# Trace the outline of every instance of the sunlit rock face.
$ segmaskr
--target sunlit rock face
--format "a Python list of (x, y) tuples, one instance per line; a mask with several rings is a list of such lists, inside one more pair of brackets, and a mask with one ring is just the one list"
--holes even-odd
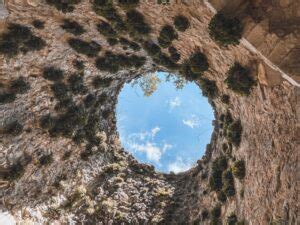
[[(18, 221), (27, 222), (69, 224), (75, 223), (92, 224), (206, 224), (212, 222), (245, 221), (246, 224), (297, 223), (296, 171), (299, 154), (297, 150), (298, 112), (297, 100), (299, 87), (295, 70), (286, 71), (284, 65), (300, 65), (295, 61), (281, 65), (284, 56), (292, 50), (296, 55), (297, 28), (283, 36), (269, 31), (265, 16), (260, 22), (241, 10), (248, 6), (235, 4), (226, 8), (237, 7), (244, 27), (244, 35), (250, 42), (243, 39), (239, 45), (221, 47), (210, 38), (208, 25), (214, 14), (208, 2), (191, 1), (171, 2), (163, 6), (155, 1), (142, 1), (137, 5), (132, 6), (144, 16), (144, 21), (152, 29), (139, 29), (140, 17), (137, 23), (129, 23), (129, 29), (121, 29), (114, 35), (96, 26), (102, 21), (113, 22), (104, 18), (104, 8), (95, 8), (90, 1), (65, 4), (8, 0), (6, 4), (9, 15), (1, 24), (1, 34), (0, 74), (0, 91), (1, 95), (0, 112), (1, 137), (0, 142), (0, 180), (1, 211), (8, 212)], [(194, 79), (203, 89), (204, 78), (216, 83), (212, 93), (208, 92), (215, 111), (215, 129), (205, 155), (193, 169), (181, 174), (162, 174), (154, 171), (153, 167), (139, 163), (121, 147), (115, 121), (115, 107), (118, 94), (124, 84), (139, 76), (155, 71), (162, 71), (182, 74), (181, 66), (197, 50), (205, 54), (209, 65), (200, 79)], [(183, 32), (177, 30), (178, 38), (173, 39), (172, 44), (181, 56), (175, 65), (161, 56), (159, 61), (145, 50), (145, 40), (152, 40), (155, 44), (163, 25), (172, 25), (175, 16), (180, 14), (188, 18), (191, 26)], [(240, 95), (232, 91), (224, 81), (228, 76), (227, 72), (235, 61), (249, 68), (252, 78), (257, 81), (248, 95)], [(10, 37), (7, 31), (18, 29), (10, 27), (11, 22), (29, 27), (14, 35), (13, 43), (3, 43), (3, 38)], [(112, 38), (124, 37), (139, 45), (141, 49), (125, 41), (112, 45)], [(124, 22), (127, 7), (120, 7), (115, 0), (114, 7)], [(64, 25), (64, 19), (74, 20), (81, 25), (85, 32), (75, 26)], [(86, 43), (71, 48), (70, 39), (77, 37)], [(47, 72), (48, 67), (53, 67), (64, 72)], [(227, 163), (218, 163), (221, 156), (225, 156)], [(244, 172), (236, 162), (244, 161)], [(269, 35), (270, 39), (260, 38), (262, 34)], [(168, 49), (162, 48), (162, 52), (169, 56)], [(20, 76), (27, 85), (21, 81), (15, 82)]]

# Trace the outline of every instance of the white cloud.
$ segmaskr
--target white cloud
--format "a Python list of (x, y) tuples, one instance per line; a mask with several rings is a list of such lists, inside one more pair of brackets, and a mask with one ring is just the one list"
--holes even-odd
[(199, 126), (200, 125), (200, 121), (198, 117), (196, 115), (192, 115), (192, 117), (188, 119), (184, 119), (182, 120), (183, 124), (193, 129), (194, 128)]
[(153, 128), (151, 131), (152, 137), (154, 138), (157, 133), (161, 130), (161, 128), (157, 126), (158, 127)]
[(162, 149), (163, 152), (167, 151), (167, 150), (172, 148), (173, 146), (171, 144), (165, 143)]
[(175, 98), (169, 101), (169, 107), (172, 109), (176, 107), (179, 107), (181, 105), (181, 101), (179, 97), (175, 97)]
[(134, 143), (130, 146), (136, 151), (145, 152), (146, 154), (147, 159), (158, 163), (159, 162), (162, 155), (162, 152), (160, 148), (154, 145), (156, 144), (148, 142), (145, 144), (140, 144)]
[(183, 162), (183, 161), (181, 157), (178, 157), (175, 162), (170, 163), (168, 166), (169, 173), (170, 172), (178, 173), (188, 170), (191, 166), (191, 164), (186, 162)]

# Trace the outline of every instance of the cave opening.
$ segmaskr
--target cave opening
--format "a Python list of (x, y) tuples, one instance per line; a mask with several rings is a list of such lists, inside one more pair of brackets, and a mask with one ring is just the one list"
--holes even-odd
[(196, 163), (205, 153), (206, 145), (210, 142), (213, 129), (212, 122), (214, 118), (214, 114), (213, 109), (207, 98), (202, 95), (202, 91), (196, 83), (186, 81), (183, 77), (163, 72), (148, 73), (124, 85), (118, 97), (118, 101), (116, 109), (117, 123), (117, 127), (121, 143), (125, 150), (132, 154), (139, 162), (153, 165), (157, 171), (165, 173), (173, 172), (178, 173), (186, 171), (193, 167)]

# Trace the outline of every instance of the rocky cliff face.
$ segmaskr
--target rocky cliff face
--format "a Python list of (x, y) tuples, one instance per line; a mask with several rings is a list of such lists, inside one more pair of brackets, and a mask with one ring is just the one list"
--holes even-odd
[[(236, 0), (231, 4), (221, 1), (204, 2), (194, 0), (159, 4), (155, 1), (143, 1), (129, 7), (116, 1), (108, 7), (98, 6), (107, 1), (63, 1), (9, 0), (5, 3), (9, 13), (6, 19), (1, 21), (0, 88), (0, 122), (1, 126), (0, 153), (0, 194), (1, 198), (0, 209), (13, 215), (16, 221), (32, 224), (217, 224), (297, 224), (298, 204), (296, 180), (299, 152), (299, 104), (298, 63), (285, 58), (285, 64), (276, 63), (275, 59), (296, 51), (297, 44), (288, 45), (288, 52), (282, 43), (296, 43), (299, 38), (299, 26), (284, 36), (273, 33), (267, 16), (256, 22), (252, 16), (245, 13), (254, 4), (245, 5)], [(162, 70), (182, 75), (182, 66), (196, 50), (204, 53), (208, 60), (209, 67), (196, 83), (203, 88), (204, 79), (215, 83), (212, 94), (208, 94), (216, 114), (215, 129), (205, 156), (189, 171), (178, 175), (157, 173), (153, 167), (139, 163), (120, 146), (115, 120), (115, 108), (118, 94), (124, 83), (151, 71)], [(208, 25), (214, 14), (213, 7), (229, 11), (235, 9), (244, 26), (244, 39), (236, 46), (221, 47), (209, 36)], [(155, 44), (163, 25), (172, 25), (175, 16), (180, 14), (189, 19), (190, 27), (184, 32), (178, 31), (178, 38), (171, 43), (181, 55), (181, 59), (176, 63), (169, 60), (167, 49), (162, 49), (157, 59), (154, 45), (147, 48), (147, 43)], [(224, 81), (227, 77), (227, 71), (236, 62), (247, 67), (256, 83), (249, 95), (240, 95), (232, 91)], [(134, 8), (144, 16), (144, 25), (139, 15), (134, 14), (135, 20), (126, 19), (126, 12)], [(237, 144), (227, 132), (238, 133), (239, 127), (235, 122), (240, 121), (241, 137)], [(222, 178), (222, 190), (215, 191), (212, 187), (212, 180), (216, 182)], [(299, 6), (293, 1), (283, 1), (296, 7), (294, 17), (299, 19)], [(245, 164), (245, 176), (237, 169), (237, 161)], [(72, 47), (71, 38), (84, 41)], [(258, 41), (262, 31), (270, 39)], [(128, 21), (127, 27), (122, 30), (122, 21)], [(104, 22), (110, 23), (114, 30), (108, 29)], [(285, 70), (284, 65), (289, 65), (293, 70)], [(261, 24), (265, 24), (261, 32), (257, 31)], [(277, 21), (277, 31), (283, 25)], [(152, 28), (149, 33), (146, 28), (147, 23)], [(276, 52), (272, 43), (276, 38)], [(278, 5), (269, 4), (271, 10)], [(24, 26), (16, 28), (12, 23)], [(5, 36), (14, 42), (6, 41)], [(226, 162), (222, 164), (222, 156)]]

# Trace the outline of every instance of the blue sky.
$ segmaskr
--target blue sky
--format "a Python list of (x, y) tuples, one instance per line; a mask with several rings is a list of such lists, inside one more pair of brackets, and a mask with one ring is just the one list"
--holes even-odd
[(157, 90), (149, 97), (144, 96), (143, 92), (138, 85), (125, 84), (119, 96), (117, 107), (117, 125), (122, 145), (128, 152), (132, 153), (138, 161), (154, 165), (157, 171), (169, 173), (171, 171), (176, 173), (188, 170), (201, 158), (205, 151), (206, 144), (210, 142), (212, 130), (213, 111), (207, 99), (202, 96), (200, 88), (193, 83), (187, 83), (184, 88), (178, 90), (172, 82), (165, 82), (165, 73), (157, 73), (162, 82), (159, 85)]

